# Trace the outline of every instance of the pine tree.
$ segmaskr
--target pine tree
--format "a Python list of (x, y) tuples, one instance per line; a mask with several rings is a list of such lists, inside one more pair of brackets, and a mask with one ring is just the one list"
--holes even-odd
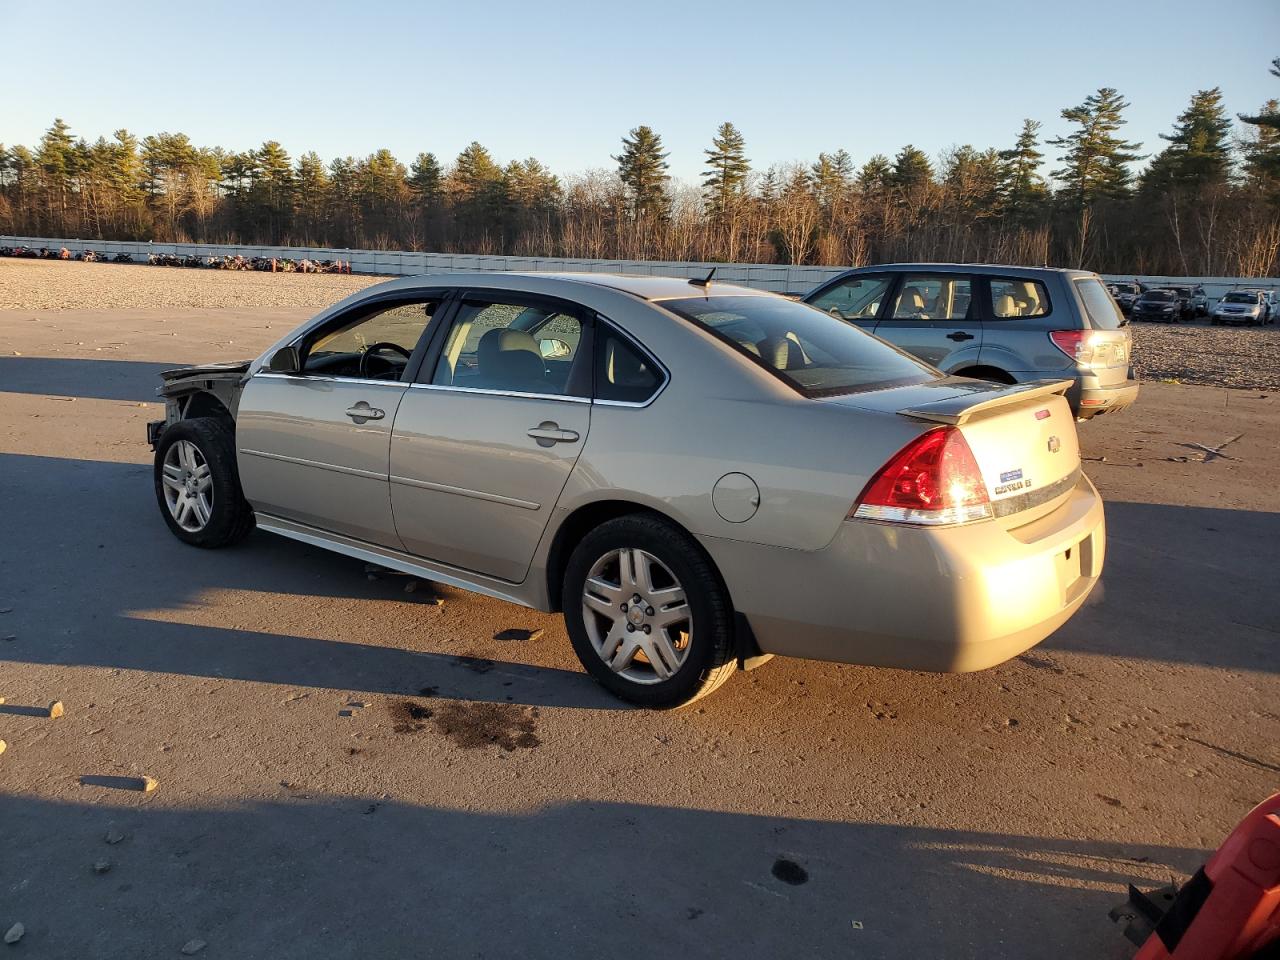
[(821, 206), (828, 211), (835, 207), (848, 193), (852, 186), (854, 173), (852, 159), (844, 149), (839, 149), (832, 154), (820, 153), (817, 160), (810, 168), (814, 189)]
[(721, 124), (712, 142), (712, 149), (705, 150), (707, 171), (703, 174), (704, 192), (708, 214), (714, 219), (721, 218), (734, 209), (742, 198), (750, 166), (745, 153), (745, 141), (742, 135), (730, 121)]
[(443, 176), (440, 165), (434, 154), (427, 152), (420, 152), (410, 167), (410, 174), (407, 181), (410, 189), (418, 203), (425, 208), (433, 204), (440, 198)]
[(893, 167), (888, 157), (883, 154), (874, 154), (860, 169), (857, 176), (857, 184), (860, 190), (867, 194), (875, 194), (885, 192), (889, 187), (893, 171)]
[(1223, 106), (1221, 90), (1216, 87), (1210, 90), (1201, 90), (1194, 94), (1187, 109), (1178, 117), (1172, 134), (1160, 136), (1172, 145), (1154, 159), (1151, 168), (1144, 180), (1144, 186), (1197, 188), (1226, 181), (1230, 166), (1230, 148), (1228, 138), (1232, 124)]
[(1063, 182), (1065, 190), (1078, 204), (1085, 205), (1100, 197), (1127, 196), (1132, 176), (1127, 165), (1142, 158), (1136, 151), (1142, 145), (1122, 140), (1116, 134), (1125, 122), (1121, 114), (1129, 105), (1114, 88), (1104, 87), (1087, 97), (1081, 105), (1061, 111), (1062, 118), (1077, 125), (1077, 129), (1067, 135), (1046, 141), (1051, 145), (1064, 148), (1066, 152), (1059, 158), (1065, 165), (1051, 174)]
[(53, 125), (45, 132), (35, 153), (35, 159), (43, 184), (47, 212), (57, 211), (59, 224), (66, 221), (68, 202), (72, 189), (72, 180), (77, 172), (74, 142), (69, 126), (60, 118), (55, 118)]
[(1028, 220), (1048, 197), (1048, 187), (1039, 171), (1044, 156), (1039, 149), (1038, 132), (1041, 126), (1040, 122), (1026, 118), (1014, 147), (999, 153), (1001, 163), (1000, 192), (1005, 213), (1016, 222)]
[[(1239, 119), (1256, 128), (1254, 137), (1245, 144), (1245, 168), (1254, 179), (1273, 182), (1280, 179), (1280, 101), (1271, 98), (1257, 115), (1239, 115)], [(1280, 78), (1280, 57), (1273, 59), (1270, 74)]]
[(627, 137), (622, 138), (623, 150), (621, 154), (612, 158), (618, 163), (618, 174), (627, 191), (631, 206), (632, 218), (639, 220), (654, 217), (664, 219), (669, 211), (669, 201), (666, 190), (668, 175), (667, 153), (663, 151), (661, 137), (645, 124), (631, 130)]
[(329, 177), (322, 160), (316, 152), (312, 151), (302, 155), (297, 162), (294, 178), (295, 186), (295, 208), (303, 236), (302, 241), (311, 243), (324, 242), (327, 237), (326, 224), (330, 185)]
[(888, 179), (889, 184), (904, 196), (918, 191), (932, 182), (933, 178), (932, 166), (926, 154), (909, 143), (901, 149), (894, 159)]

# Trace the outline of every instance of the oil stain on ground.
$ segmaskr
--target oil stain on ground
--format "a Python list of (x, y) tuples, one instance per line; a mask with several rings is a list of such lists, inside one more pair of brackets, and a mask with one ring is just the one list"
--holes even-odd
[(519, 707), (512, 704), (452, 702), (432, 708), (407, 699), (393, 702), (390, 709), (395, 732), (403, 734), (417, 733), (431, 726), (453, 743), (465, 749), (482, 749), (495, 746), (507, 752), (538, 747), (541, 742), (536, 732), (538, 712), (534, 707)]

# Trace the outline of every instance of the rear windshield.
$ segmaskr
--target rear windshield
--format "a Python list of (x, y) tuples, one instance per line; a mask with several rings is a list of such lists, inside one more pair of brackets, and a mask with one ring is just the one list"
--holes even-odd
[(1100, 281), (1092, 278), (1075, 280), (1077, 289), (1083, 301), (1092, 328), (1108, 330), (1118, 329), (1125, 324), (1124, 318), (1114, 300)]
[(816, 398), (928, 382), (941, 376), (938, 372), (846, 322), (805, 304), (780, 298), (758, 296), (715, 296), (661, 302), (661, 306), (706, 329), (806, 396)]

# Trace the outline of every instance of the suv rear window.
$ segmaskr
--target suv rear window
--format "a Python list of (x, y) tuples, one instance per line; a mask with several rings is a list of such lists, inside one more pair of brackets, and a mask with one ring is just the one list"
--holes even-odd
[(807, 397), (816, 398), (932, 381), (940, 376), (938, 372), (842, 320), (803, 303), (768, 296), (713, 296), (660, 302), (660, 306), (704, 328)]
[(1118, 329), (1125, 324), (1125, 320), (1118, 306), (1100, 281), (1094, 278), (1085, 278), (1074, 281), (1082, 300), (1092, 328), (1096, 329), (1111, 330)]

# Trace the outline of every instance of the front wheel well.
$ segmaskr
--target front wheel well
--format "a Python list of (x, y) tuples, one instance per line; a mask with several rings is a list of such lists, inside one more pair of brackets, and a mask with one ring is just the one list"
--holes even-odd
[(234, 418), (224, 403), (213, 393), (201, 390), (190, 395), (181, 406), (183, 419), (192, 419), (204, 417), (212, 418), (225, 422), (234, 432), (235, 424)]
[(1012, 385), (1017, 382), (1011, 375), (997, 367), (986, 365), (974, 365), (955, 371), (953, 375)]

